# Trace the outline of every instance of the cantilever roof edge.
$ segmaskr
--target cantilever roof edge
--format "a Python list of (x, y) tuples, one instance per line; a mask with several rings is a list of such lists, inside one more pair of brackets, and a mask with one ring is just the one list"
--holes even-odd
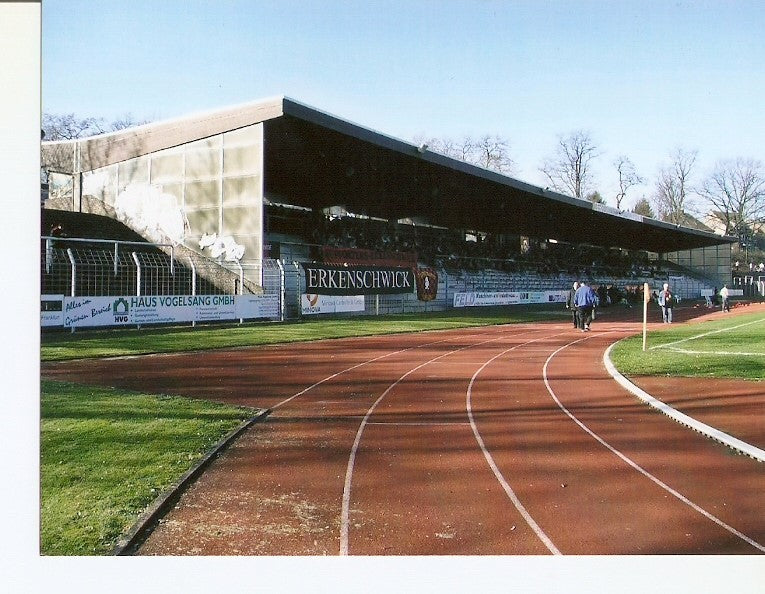
[(286, 115), (402, 154), (509, 187), (537, 198), (565, 204), (618, 219), (645, 224), (672, 234), (680, 232), (703, 238), (706, 243), (734, 243), (736, 238), (667, 223), (597, 204), (536, 186), (496, 172), (428, 150), (408, 142), (338, 117), (284, 96), (277, 96), (253, 102), (197, 113), (77, 140), (42, 142), (43, 164), (65, 173), (77, 173), (91, 170), (121, 161)]
[(176, 118), (154, 122), (122, 130), (74, 140), (42, 142), (42, 163), (64, 173), (76, 173), (92, 170), (142, 155), (172, 147), (282, 116), (283, 97), (281, 96), (219, 109), (195, 113)]

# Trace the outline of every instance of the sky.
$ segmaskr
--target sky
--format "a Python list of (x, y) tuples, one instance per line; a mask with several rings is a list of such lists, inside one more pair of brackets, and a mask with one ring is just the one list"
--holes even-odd
[(547, 185), (539, 169), (545, 158), (554, 155), (559, 137), (578, 130), (587, 131), (599, 151), (593, 165), (596, 187), (612, 206), (617, 188), (614, 158), (626, 154), (646, 182), (629, 193), (623, 207), (652, 194), (657, 173), (676, 148), (699, 151), (694, 178), (699, 182), (719, 160), (741, 157), (765, 161), (765, 111), (761, 107), (765, 91), (764, 1), (657, 1), (373, 0), (356, 2), (332, 0), (163, 0), (43, 0), (42, 23), (42, 112), (114, 119), (130, 113), (137, 120), (161, 120), (282, 95), (407, 142), (420, 137), (454, 138), (498, 135), (508, 140), (516, 178), (537, 185)]

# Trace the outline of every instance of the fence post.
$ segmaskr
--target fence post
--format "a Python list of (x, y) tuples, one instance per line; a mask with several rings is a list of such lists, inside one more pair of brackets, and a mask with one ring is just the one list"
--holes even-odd
[[(191, 292), (192, 296), (196, 296), (196, 269), (192, 258), (188, 256), (188, 260), (191, 268), (192, 275), (191, 276)], [(192, 319), (192, 327), (195, 327), (196, 321)]]
[(297, 290), (296, 292), (297, 306), (297, 310), (298, 318), (302, 318), (302, 307), (301, 294), (302, 292), (301, 279), (299, 271), (299, 262), (293, 260), (293, 266), (295, 267), (296, 275), (296, 286)]
[(277, 258), (276, 262), (278, 266), (280, 273), (280, 277), (279, 281), (280, 285), (279, 299), (280, 309), (280, 321), (284, 322), (285, 316), (285, 306), (286, 290), (285, 281), (286, 283), (285, 275), (285, 271), (281, 260)]
[(235, 261), (239, 269), (239, 295), (243, 295), (243, 269), (239, 261)]
[(76, 264), (71, 248), (67, 248), (67, 254), (70, 261), (71, 267), (71, 291), (70, 296), (72, 297), (76, 296)]
[[(75, 297), (76, 293), (76, 264), (71, 248), (67, 248), (67, 254), (71, 264), (71, 297)], [(75, 333), (75, 326), (71, 326), (71, 333)]]
[(132, 258), (135, 264), (137, 269), (136, 286), (136, 295), (141, 297), (141, 291), (142, 287), (141, 286), (142, 282), (141, 273), (141, 267), (140, 262), (135, 251), (132, 254)]
[(46, 262), (46, 274), (50, 274), (51, 266), (52, 268), (53, 254), (53, 243), (51, 238), (46, 238), (45, 242)]
[(192, 273), (191, 278), (191, 292), (192, 296), (196, 295), (196, 269), (192, 258), (190, 257), (188, 258)]

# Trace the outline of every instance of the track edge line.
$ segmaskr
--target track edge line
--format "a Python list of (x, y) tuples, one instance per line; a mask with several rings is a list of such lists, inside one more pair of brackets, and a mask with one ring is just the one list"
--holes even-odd
[(152, 502), (142, 513), (127, 533), (120, 537), (111, 554), (115, 556), (127, 556), (134, 555), (156, 526), (159, 521), (179, 499), (183, 493), (226, 448), (247, 429), (256, 423), (262, 421), (271, 413), (271, 409), (261, 409), (252, 417), (244, 421), (222, 438), (190, 469), (179, 479)]
[(765, 451), (697, 420), (677, 410), (652, 396), (634, 384), (617, 370), (610, 358), (611, 349), (618, 343), (614, 342), (603, 353), (603, 362), (607, 370), (615, 381), (638, 398), (653, 408), (664, 414), (680, 424), (689, 428), (742, 454), (761, 462), (765, 462)]

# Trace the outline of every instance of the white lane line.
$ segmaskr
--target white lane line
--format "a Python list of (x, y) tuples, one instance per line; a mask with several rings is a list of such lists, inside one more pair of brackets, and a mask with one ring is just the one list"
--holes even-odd
[(710, 331), (675, 341), (649, 347), (649, 350), (659, 349), (701, 338), (711, 335), (726, 332), (757, 323), (765, 322), (765, 318), (756, 320), (733, 326)]
[(520, 347), (540, 340), (559, 335), (552, 335), (531, 340), (508, 349), (496, 355), (484, 363), (474, 374), (469, 383), (466, 396), (466, 406), (470, 424), (477, 442), (494, 475), (515, 507), (533, 531), (553, 555), (562, 555), (559, 550), (536, 522), (520, 500), (499, 469), (483, 440), (474, 418), (472, 407), (472, 390), (476, 379), (481, 372), (496, 359)]
[(765, 353), (759, 352), (743, 352), (721, 351), (709, 351), (691, 350), (679, 348), (669, 347), (665, 350), (686, 354), (716, 355), (715, 356), (721, 355), (724, 356), (746, 356), (765, 357)]
[(610, 358), (611, 352), (616, 343), (612, 343), (605, 351), (603, 357), (603, 362), (610, 375), (624, 388), (652, 407), (668, 416), (675, 421), (752, 458), (761, 462), (765, 462), (765, 451), (697, 420), (677, 410), (652, 396), (631, 382), (617, 370)]
[(369, 418), (380, 403), (395, 387), (411, 374), (437, 360), (457, 352), (506, 338), (509, 331), (501, 336), (465, 346), (449, 351), (420, 364), (403, 374), (383, 392), (368, 410), (358, 429), (350, 454), (347, 466), (343, 493), (340, 526), (340, 556), (347, 556), (349, 552), (350, 500), (351, 496), (352, 480), (356, 457), (364, 430), (369, 422)]
[(398, 422), (390, 421), (388, 422), (383, 421), (379, 422), (368, 422), (367, 425), (377, 425), (400, 426), (449, 426), (468, 425), (468, 422), (461, 422), (457, 421), (451, 422)]
[(572, 345), (578, 343), (581, 339), (560, 347), (549, 356), (543, 368), (544, 382), (551, 396), (561, 410), (581, 428), (598, 442), (634, 469), (638, 471), (657, 485), (690, 507), (727, 531), (741, 539), (760, 551), (765, 552), (765, 547), (724, 522), (718, 518), (697, 505), (643, 468), (624, 454), (612, 446), (591, 430), (565, 407), (554, 392), (549, 382), (547, 372), (549, 363), (559, 352)]
[(278, 403), (271, 407), (272, 411), (290, 402), (296, 398), (306, 393), (316, 387), (343, 374), (373, 362), (398, 354), (411, 350), (450, 341), (456, 339), (453, 337), (418, 345), (396, 351), (392, 351), (357, 364), (330, 375), (320, 380)]

